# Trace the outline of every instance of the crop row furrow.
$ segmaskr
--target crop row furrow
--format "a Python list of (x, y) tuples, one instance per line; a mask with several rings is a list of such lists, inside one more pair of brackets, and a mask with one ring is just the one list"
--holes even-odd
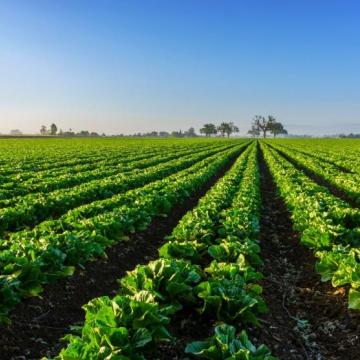
[[(8, 238), (3, 240), (0, 247), (5, 250), (11, 249), (18, 252), (20, 248), (18, 244), (39, 242), (41, 238), (50, 236), (53, 237), (58, 234), (62, 234), (66, 231), (76, 232), (93, 229), (99, 221), (98, 216), (103, 217), (117, 209), (138, 204), (141, 198), (146, 197), (149, 193), (164, 192), (164, 185), (174, 181), (178, 181), (189, 176), (198, 170), (199, 165), (212, 161), (222, 154), (217, 153), (197, 163), (182, 170), (177, 171), (167, 176), (164, 174), (157, 180), (150, 182), (142, 187), (136, 188), (113, 196), (103, 200), (98, 200), (91, 203), (80, 206), (68, 211), (58, 219), (44, 221), (30, 230), (25, 230), (9, 234)], [(244, 144), (240, 149), (245, 148), (246, 144)], [(37, 251), (42, 251), (40, 246)]]
[(357, 174), (339, 172), (338, 168), (320, 160), (306, 156), (288, 147), (271, 145), (283, 155), (306, 171), (314, 175), (319, 177), (325, 181), (330, 185), (338, 189), (344, 193), (344, 197), (348, 197), (350, 202), (356, 206), (360, 206), (360, 190), (359, 175)]
[(332, 195), (328, 189), (315, 183), (301, 171), (297, 169), (288, 161), (277, 152), (266, 145), (262, 144), (265, 159), (282, 197), (290, 210), (295, 230), (301, 234), (301, 242), (313, 249), (318, 260), (316, 268), (321, 275), (323, 281), (331, 280), (333, 287), (348, 285), (352, 287), (349, 293), (349, 308), (360, 309), (360, 284), (358, 280), (360, 276), (360, 210), (352, 208), (349, 204)]
[(72, 174), (89, 171), (108, 166), (115, 166), (119, 164), (126, 164), (133, 161), (145, 159), (149, 156), (159, 155), (158, 151), (154, 152), (137, 154), (135, 155), (131, 153), (127, 154), (116, 153), (112, 154), (108, 154), (104, 160), (104, 156), (99, 157), (92, 161), (88, 160), (88, 161), (73, 165), (66, 165), (63, 167), (52, 168), (38, 171), (34, 169), (29, 171), (21, 170), (23, 171), (16, 170), (13, 174), (5, 176), (3, 175), (0, 176), (1, 184), (1, 190), (5, 191), (7, 190), (11, 190), (27, 183), (31, 184), (31, 181), (37, 182), (55, 179), (60, 176), (69, 174), (69, 169), (72, 169)]
[[(121, 149), (107, 153), (105, 158), (103, 153), (94, 159), (91, 158), (73, 165), (67, 164), (53, 168), (42, 170), (31, 169), (30, 171), (23, 171), (26, 169), (14, 170), (13, 168), (13, 174), (6, 176), (0, 174), (1, 189), (10, 190), (24, 182), (33, 180), (34, 181), (52, 179), (68, 174), (70, 168), (72, 169), (71, 173), (73, 174), (83, 172), (120, 165), (125, 165), (137, 160), (139, 161), (163, 154), (179, 152), (188, 150), (189, 149), (186, 145), (185, 147), (173, 148), (155, 148), (136, 150), (121, 151)], [(200, 145), (194, 146), (193, 151), (199, 151), (204, 150), (211, 146), (205, 146), (202, 144)], [(220, 147), (220, 144), (212, 148)], [(63, 154), (60, 158), (64, 158)]]
[(123, 199), (123, 206), (118, 206), (109, 212), (103, 213), (82, 222), (82, 227), (75, 228), (74, 231), (65, 231), (61, 233), (54, 233), (40, 232), (40, 236), (32, 237), (32, 232), (26, 239), (26, 232), (17, 236), (20, 241), (7, 243), (11, 247), (0, 252), (1, 280), (0, 294), (1, 304), (1, 310), (4, 316), (22, 297), (36, 295), (41, 291), (41, 285), (59, 277), (69, 275), (74, 270), (73, 266), (86, 261), (95, 256), (100, 256), (104, 254), (104, 249), (117, 241), (125, 240), (130, 233), (142, 230), (148, 226), (154, 217), (168, 213), (174, 204), (189, 196), (202, 184), (213, 175), (234, 156), (242, 151), (244, 144), (243, 144), (215, 154), (211, 157), (205, 155), (202, 160), (197, 158), (191, 172), (182, 176), (163, 179), (151, 186), (124, 194)]
[[(27, 165), (22, 162), (17, 162), (16, 159), (16, 155), (11, 157), (16, 161), (12, 164), (9, 164), (8, 160), (7, 165), (0, 168), (0, 176), (7, 176), (21, 172), (27, 172), (31, 173), (52, 170), (59, 168), (63, 170), (69, 167), (90, 163), (94, 163), (103, 160), (104, 156), (103, 152), (106, 151), (107, 155), (117, 157), (120, 153), (125, 156), (130, 156), (133, 154), (133, 150), (119, 149), (107, 149), (103, 148), (98, 152), (89, 152), (88, 154), (79, 152), (80, 151), (67, 154), (63, 152), (53, 156), (51, 160), (51, 153), (43, 151), (43, 156), (47, 158), (39, 162), (35, 158), (29, 159)], [(40, 149), (38, 153), (42, 153)]]
[(94, 170), (82, 172), (78, 174), (74, 174), (68, 170), (67, 170), (66, 174), (58, 176), (51, 180), (47, 178), (43, 181), (36, 177), (19, 184), (18, 186), (6, 191), (0, 191), (0, 199), (10, 199), (8, 200), (0, 200), (0, 208), (11, 206), (20, 201), (22, 196), (32, 193), (32, 195), (37, 192), (46, 193), (64, 188), (68, 189), (74, 186), (95, 180), (115, 178), (118, 174), (122, 173), (129, 172), (135, 169), (143, 169), (191, 154), (199, 153), (195, 150), (190, 150), (182, 151), (178, 150), (175, 152), (153, 156), (149, 154), (138, 159), (134, 158), (134, 160), (121, 162), (117, 160), (117, 164), (110, 164), (103, 168), (99, 167)]
[(339, 168), (341, 171), (351, 173), (360, 173), (360, 163), (359, 159), (360, 153), (360, 148), (358, 151), (354, 145), (354, 149), (351, 147), (342, 147), (346, 143), (338, 144), (341, 146), (337, 146), (333, 143), (328, 144), (319, 142), (311, 142), (299, 143), (293, 141), (289, 143), (283, 143), (281, 144), (287, 147), (290, 147), (304, 154), (312, 157), (320, 161), (331, 163)]
[[(112, 299), (107, 296), (95, 299), (85, 306), (86, 320), (80, 336), (67, 336), (70, 345), (59, 354), (58, 359), (105, 359), (122, 355), (122, 359), (143, 359), (149, 347), (173, 339), (168, 330), (168, 325), (175, 314), (187, 306), (194, 308), (198, 307), (201, 315), (224, 323), (215, 327), (215, 336), (202, 342), (195, 342), (188, 345), (185, 351), (199, 357), (210, 356), (214, 359), (224, 359), (234, 355), (240, 358), (264, 360), (274, 359), (267, 348), (263, 345), (256, 348), (249, 340), (243, 328), (249, 323), (257, 324), (256, 315), (264, 311), (265, 306), (261, 296), (261, 287), (255, 282), (262, 276), (251, 266), (259, 263), (259, 247), (257, 241), (260, 198), (259, 193), (259, 176), (256, 158), (256, 148), (252, 145), (251, 154), (247, 151), (241, 156), (229, 171), (200, 201), (196, 208), (185, 216), (174, 230), (167, 243), (159, 250), (160, 258), (145, 265), (140, 265), (121, 280), (119, 294)], [(236, 331), (243, 330), (237, 338)]]
[(131, 173), (121, 174), (110, 180), (104, 179), (91, 181), (87, 183), (75, 186), (69, 189), (56, 190), (49, 193), (28, 194), (20, 199), (15, 206), (0, 209), (0, 230), (5, 231), (10, 231), (19, 230), (27, 226), (33, 226), (48, 218), (59, 217), (67, 211), (83, 204), (90, 203), (96, 200), (105, 199), (130, 189), (143, 186), (148, 183), (192, 165), (198, 161), (220, 151), (210, 149), (183, 159), (183, 158), (154, 166), (143, 170), (135, 170)]

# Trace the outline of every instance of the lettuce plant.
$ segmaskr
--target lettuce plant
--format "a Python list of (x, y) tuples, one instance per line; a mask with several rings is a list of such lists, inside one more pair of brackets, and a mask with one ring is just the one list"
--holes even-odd
[(198, 267), (183, 260), (171, 259), (161, 259), (153, 261), (146, 265), (139, 265), (120, 281), (122, 292), (130, 295), (134, 295), (141, 291), (145, 290), (152, 294), (158, 301), (162, 302), (171, 303), (181, 308), (181, 303), (194, 303), (195, 299), (193, 293), (194, 287), (198, 284), (201, 279), (201, 272)]
[(207, 248), (206, 244), (196, 241), (197, 240), (191, 241), (182, 241), (174, 240), (166, 243), (159, 249), (159, 255), (164, 258), (169, 258), (186, 259), (192, 262), (192, 263), (196, 263), (200, 262), (206, 252)]
[(211, 257), (219, 261), (230, 262), (243, 261), (243, 258), (247, 259), (249, 263), (255, 265), (259, 265), (262, 263), (261, 259), (259, 255), (260, 251), (259, 245), (254, 241), (250, 239), (246, 238), (242, 240), (239, 239), (234, 236), (230, 236), (219, 243), (220, 244), (213, 245), (208, 248), (208, 252)]
[(198, 310), (202, 314), (216, 314), (216, 318), (219, 320), (232, 322), (241, 321), (245, 323), (259, 324), (256, 318), (257, 314), (266, 311), (266, 307), (261, 295), (262, 289), (260, 285), (254, 284), (247, 284), (242, 276), (237, 275), (230, 279), (222, 278), (212, 278), (207, 281), (200, 283), (195, 289), (197, 296), (202, 300), (202, 307)]
[(237, 337), (236, 334), (236, 329), (232, 326), (223, 324), (215, 327), (215, 334), (211, 337), (204, 341), (196, 341), (187, 345), (185, 352), (199, 358), (214, 360), (276, 360), (276, 358), (272, 356), (270, 351), (264, 344), (257, 347), (251, 343), (244, 329)]
[(85, 360), (94, 359), (104, 360), (117, 359), (121, 360), (134, 359), (143, 359), (142, 353), (147, 345), (154, 341), (159, 341), (170, 340), (171, 336), (166, 328), (169, 322), (169, 315), (175, 311), (174, 307), (160, 307), (151, 294), (145, 291), (141, 291), (132, 297), (128, 296), (117, 296), (112, 299), (106, 297), (96, 298), (83, 308), (86, 310), (86, 320), (82, 330), (81, 337), (72, 335), (67, 336), (64, 338), (70, 342), (67, 348), (61, 351), (57, 359), (66, 360), (81, 359)]

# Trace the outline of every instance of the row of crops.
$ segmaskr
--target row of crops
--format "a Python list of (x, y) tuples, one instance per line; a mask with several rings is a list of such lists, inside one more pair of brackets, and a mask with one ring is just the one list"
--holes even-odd
[(260, 283), (267, 274), (261, 274), (263, 262), (259, 239), (261, 210), (260, 161), (265, 161), (282, 199), (289, 210), (294, 230), (299, 233), (301, 242), (313, 250), (317, 259), (316, 270), (324, 281), (330, 281), (334, 287), (348, 287), (349, 309), (360, 310), (360, 228), (359, 143), (355, 141), (312, 140), (277, 140), (255, 141), (243, 139), (231, 140), (119, 140), (115, 139), (73, 140), (54, 140), (2, 141), (0, 148), (0, 322), (11, 324), (11, 312), (27, 298), (40, 295), (47, 285), (70, 275), (90, 261), (106, 257), (106, 249), (120, 242), (130, 247), (132, 236), (150, 227), (154, 220), (166, 218), (180, 204), (193, 197), (225, 168), (229, 168), (192, 209), (185, 214), (159, 248), (157, 259), (131, 269), (120, 280), (116, 295), (96, 297), (84, 306), (86, 317), (83, 325), (66, 336), (66, 347), (57, 354), (55, 359), (136, 359), (167, 358), (165, 344), (175, 342), (174, 331), (190, 318), (209, 326), (202, 336), (187, 339), (182, 350), (184, 358), (272, 360), (271, 349), (254, 337), (254, 329), (263, 326), (261, 318), (268, 309), (263, 297)]
[[(318, 152), (316, 147), (312, 148), (312, 144), (306, 147), (306, 152), (301, 144), (269, 142), (261, 144), (264, 156), (281, 194), (292, 215), (293, 226), (301, 235), (301, 241), (313, 250), (318, 260), (316, 269), (321, 275), (323, 281), (330, 281), (334, 287), (349, 286), (349, 308), (360, 310), (360, 212), (359, 203), (360, 185), (359, 176), (360, 162), (359, 158), (349, 156), (351, 166), (346, 163), (342, 163), (334, 152), (330, 158), (323, 152)], [(353, 205), (332, 194), (332, 186), (337, 190), (343, 191), (346, 196), (353, 200)], [(326, 187), (305, 175), (303, 171), (312, 173), (317, 177), (327, 181), (330, 186)], [(339, 165), (346, 169), (340, 170)]]
[(257, 316), (266, 310), (266, 306), (261, 297), (261, 287), (257, 282), (262, 276), (255, 268), (262, 262), (259, 256), (258, 231), (260, 198), (259, 187), (259, 172), (257, 163), (256, 148), (254, 143), (246, 149), (227, 173), (200, 201), (196, 207), (185, 215), (159, 250), (159, 258), (145, 265), (139, 265), (119, 281), (120, 287), (117, 295), (112, 298), (106, 297), (96, 298), (86, 305), (86, 320), (79, 336), (68, 336), (69, 346), (59, 354), (59, 359), (109, 359), (118, 357), (122, 359), (143, 359), (147, 347), (163, 341), (172, 339), (168, 327), (176, 313), (190, 307), (200, 315), (218, 322), (213, 331), (214, 335), (206, 339), (197, 339), (187, 345), (185, 352), (201, 358), (223, 359), (227, 358), (246, 359), (272, 359), (269, 349), (263, 345), (256, 347), (250, 341), (245, 331), (247, 324), (257, 324)]
[(145, 168), (140, 160), (140, 169), (134, 164), (134, 170), (125, 171), (101, 180), (93, 180), (62, 190), (43, 193), (30, 193), (25, 195), (12, 206), (6, 206), (0, 209), (1, 227), (2, 233), (0, 267), (1, 271), (0, 286), (0, 316), (5, 319), (8, 313), (22, 298), (37, 295), (42, 291), (42, 285), (62, 276), (72, 275), (75, 266), (81, 264), (94, 257), (104, 255), (105, 248), (117, 241), (126, 240), (128, 235), (145, 228), (154, 217), (168, 213), (174, 204), (191, 195), (200, 185), (204, 183), (232, 158), (241, 152), (246, 142), (234, 143), (208, 144), (204, 150), (203, 145), (189, 153), (189, 146), (185, 146), (185, 152), (178, 149), (171, 153), (167, 147), (162, 150), (168, 154), (168, 159), (158, 164), (155, 156), (148, 159), (149, 166)]

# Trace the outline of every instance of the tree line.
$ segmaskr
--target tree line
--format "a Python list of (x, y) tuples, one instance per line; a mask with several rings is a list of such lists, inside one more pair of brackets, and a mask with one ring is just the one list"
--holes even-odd
[(194, 127), (190, 127), (187, 131), (181, 131), (183, 130), (169, 132), (165, 131), (157, 131), (145, 132), (143, 133), (139, 132), (129, 135), (122, 134), (116, 135), (114, 136), (121, 137), (162, 137), (160, 138), (173, 137), (182, 138), (197, 137), (199, 136), (196, 132)]
[[(251, 128), (247, 133), (255, 137), (262, 135), (265, 139), (269, 131), (275, 137), (281, 134), (287, 134), (287, 130), (284, 128), (283, 124), (278, 121), (274, 117), (270, 115), (266, 118), (266, 117), (260, 115), (256, 115), (253, 120)], [(200, 130), (200, 133), (205, 134), (205, 136), (210, 137), (211, 135), (215, 135), (219, 133), (223, 136), (227, 135), (229, 138), (231, 134), (239, 132), (239, 128), (231, 122), (228, 123), (224, 122), (219, 126), (209, 123), (205, 124)]]
[(222, 122), (219, 126), (209, 123), (205, 124), (200, 130), (200, 134), (205, 134), (205, 136), (210, 137), (211, 135), (215, 135), (219, 133), (224, 137), (226, 133), (228, 139), (232, 133), (238, 133), (240, 129), (236, 126), (235, 126), (233, 122)]
[[(269, 131), (275, 137), (281, 134), (287, 134), (287, 130), (285, 129), (283, 124), (270, 115), (266, 117), (260, 115), (256, 115), (253, 120), (250, 130), (246, 133), (255, 137), (261, 136), (266, 138)], [(229, 138), (231, 134), (239, 132), (239, 128), (232, 122), (222, 122), (219, 126), (212, 123), (205, 123), (201, 129), (200, 127), (200, 133), (208, 137), (214, 136), (218, 134), (223, 137), (227, 136)], [(156, 131), (141, 133), (139, 132), (132, 135), (128, 135), (120, 134), (115, 136), (122, 137), (128, 136), (133, 137), (176, 137), (180, 138), (187, 137), (196, 137), (200, 136), (196, 132), (194, 127), (191, 127), (185, 131), (180, 130), (171, 132), (163, 131)], [(40, 135), (78, 136), (101, 136), (97, 133), (84, 130), (76, 133), (69, 129), (69, 131), (63, 132), (62, 130), (58, 131), (56, 124), (52, 123), (48, 129), (45, 125), (40, 126)]]
[(272, 133), (274, 137), (274, 139), (277, 135), (284, 134), (282, 135), (288, 134), (287, 130), (284, 128), (283, 124), (277, 121), (274, 116), (269, 115), (266, 119), (266, 117), (260, 115), (256, 115), (253, 120), (251, 128), (248, 132), (248, 134), (253, 135), (251, 136), (256, 137), (262, 135), (263, 138), (266, 138), (268, 132)]
[[(61, 128), (59, 131), (55, 123), (51, 124), (49, 128), (48, 128), (44, 125), (41, 126), (40, 130), (40, 134), (44, 136), (46, 135), (50, 135), (55, 136), (55, 135), (62, 136), (70, 136), (68, 137), (75, 136), (88, 136), (95, 137), (100, 136), (97, 132), (90, 132), (86, 130), (83, 130), (78, 132), (74, 132), (71, 128), (67, 131), (63, 131)], [(101, 136), (106, 136), (104, 133)]]
[(340, 134), (339, 137), (342, 138), (353, 138), (351, 139), (356, 138), (356, 139), (360, 138), (360, 134), (357, 134), (351, 133), (347, 135), (345, 134)]

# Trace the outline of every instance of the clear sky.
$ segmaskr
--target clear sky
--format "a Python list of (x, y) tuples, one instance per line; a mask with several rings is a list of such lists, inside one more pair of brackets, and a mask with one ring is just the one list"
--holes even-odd
[(131, 133), (141, 131), (186, 129), (192, 125), (197, 129), (206, 122), (234, 121), (245, 135), (255, 114), (273, 114), (291, 133), (328, 134), (343, 132), (360, 132), (360, 1), (351, 0), (144, 0), (0, 0), (0, 132), (4, 133), (16, 128), (29, 132), (37, 132), (42, 124), (48, 125), (54, 122), (63, 129), (85, 129), (110, 133)]

